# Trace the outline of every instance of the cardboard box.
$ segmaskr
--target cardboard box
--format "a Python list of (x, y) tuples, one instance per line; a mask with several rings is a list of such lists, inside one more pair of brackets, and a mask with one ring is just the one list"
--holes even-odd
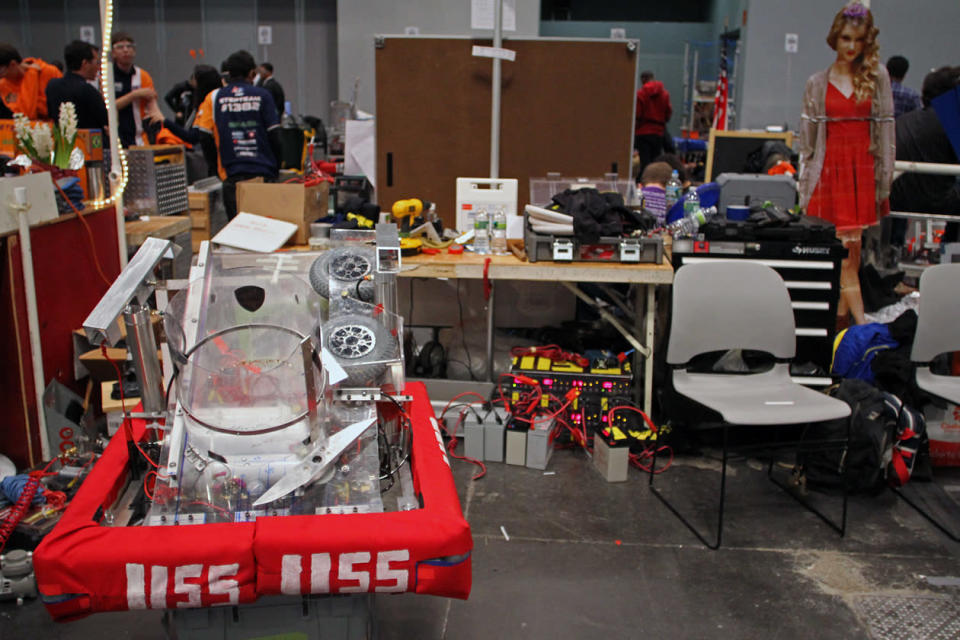
[(85, 161), (90, 162), (102, 162), (103, 158), (103, 134), (101, 129), (78, 129), (75, 146), (81, 149), (84, 154)]
[(10, 119), (4, 119), (0, 121), (0, 154), (9, 155), (11, 158), (16, 156), (18, 147), (15, 132), (14, 120)]
[(328, 183), (322, 182), (318, 185), (307, 187), (300, 183), (264, 183), (261, 177), (237, 183), (237, 193), (238, 211), (263, 216), (297, 224), (299, 228), (287, 244), (307, 245), (310, 237), (310, 223), (328, 214)]

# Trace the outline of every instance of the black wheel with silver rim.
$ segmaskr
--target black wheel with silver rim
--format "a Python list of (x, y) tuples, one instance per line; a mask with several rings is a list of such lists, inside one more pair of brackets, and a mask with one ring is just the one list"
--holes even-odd
[(353, 314), (347, 314), (331, 318), (321, 329), (323, 343), (327, 349), (343, 367), (349, 377), (340, 384), (344, 386), (378, 386), (386, 367), (386, 361), (395, 358), (398, 347), (396, 338), (377, 320), (368, 316)]
[(330, 298), (330, 279), (343, 283), (343, 289), (350, 296), (368, 302), (373, 301), (374, 287), (372, 280), (364, 278), (374, 275), (375, 265), (375, 253), (372, 247), (360, 246), (341, 247), (324, 252), (311, 266), (309, 273), (310, 282), (316, 292), (325, 298)]

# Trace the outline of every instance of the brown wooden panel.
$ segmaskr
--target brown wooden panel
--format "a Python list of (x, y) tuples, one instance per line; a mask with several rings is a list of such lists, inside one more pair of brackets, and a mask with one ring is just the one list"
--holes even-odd
[(529, 178), (546, 177), (548, 171), (559, 172), (565, 176), (599, 177), (615, 168), (621, 178), (629, 178), (634, 119), (636, 54), (622, 42), (531, 40), (508, 41), (504, 46), (517, 51), (517, 63), (503, 63), (504, 73), (500, 176), (519, 178), (518, 198), (520, 207), (529, 202)]
[[(472, 57), (471, 50), (476, 41), (465, 39), (429, 39), (395, 38), (386, 40), (385, 46), (376, 51), (377, 182), (378, 201), (384, 210), (400, 198), (420, 197), (437, 203), (438, 211), (447, 226), (455, 226), (455, 179), (462, 176), (485, 176), (489, 173), (491, 78), (490, 60)], [(392, 168), (388, 168), (388, 157), (392, 157)]]
[[(528, 202), (529, 179), (555, 171), (567, 175), (598, 177), (611, 170), (615, 162), (620, 177), (629, 176), (633, 123), (636, 54), (622, 42), (559, 40), (506, 40), (504, 47), (517, 51), (516, 62), (502, 62), (502, 87), (500, 177), (519, 179), (519, 206)], [(386, 209), (396, 199), (419, 196), (435, 202), (447, 227), (455, 224), (455, 178), (488, 176), (492, 61), (471, 56), (473, 44), (490, 45), (490, 41), (452, 38), (385, 38), (384, 46), (376, 51), (377, 139), (377, 186), (379, 203)]]

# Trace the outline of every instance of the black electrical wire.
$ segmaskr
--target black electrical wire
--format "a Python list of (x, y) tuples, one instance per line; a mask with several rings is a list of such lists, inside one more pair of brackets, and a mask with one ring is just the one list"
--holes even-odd
[(180, 369), (175, 366), (173, 373), (167, 387), (165, 394), (165, 398), (164, 407), (167, 408), (169, 407), (170, 394), (173, 386), (178, 376)]
[(410, 278), (407, 280), (409, 284), (409, 295), (408, 322), (411, 326), (415, 326), (414, 319), (414, 284), (417, 279), (415, 278)]

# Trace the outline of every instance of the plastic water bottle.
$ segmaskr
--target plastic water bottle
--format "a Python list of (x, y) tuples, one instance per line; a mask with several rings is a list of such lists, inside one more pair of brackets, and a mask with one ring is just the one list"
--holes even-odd
[(718, 213), (715, 205), (707, 208), (698, 208), (682, 218), (675, 221), (666, 227), (667, 232), (675, 237), (683, 237), (696, 235), (700, 227), (712, 218)]
[(485, 208), (481, 207), (477, 212), (474, 219), (474, 236), (473, 245), (475, 253), (480, 254), (490, 254), (490, 240), (489, 217)]
[(666, 207), (668, 212), (680, 198), (682, 189), (682, 185), (679, 179), (679, 175), (677, 170), (673, 170), (671, 177), (665, 184), (665, 191)]
[(505, 255), (509, 253), (507, 245), (507, 223), (506, 214), (502, 206), (498, 206), (494, 211), (491, 223), (492, 231), (492, 238), (491, 243), (492, 253), (496, 255)]
[(683, 207), (684, 217), (692, 216), (700, 207), (700, 203), (699, 196), (695, 187), (691, 186), (684, 198), (684, 202)]

